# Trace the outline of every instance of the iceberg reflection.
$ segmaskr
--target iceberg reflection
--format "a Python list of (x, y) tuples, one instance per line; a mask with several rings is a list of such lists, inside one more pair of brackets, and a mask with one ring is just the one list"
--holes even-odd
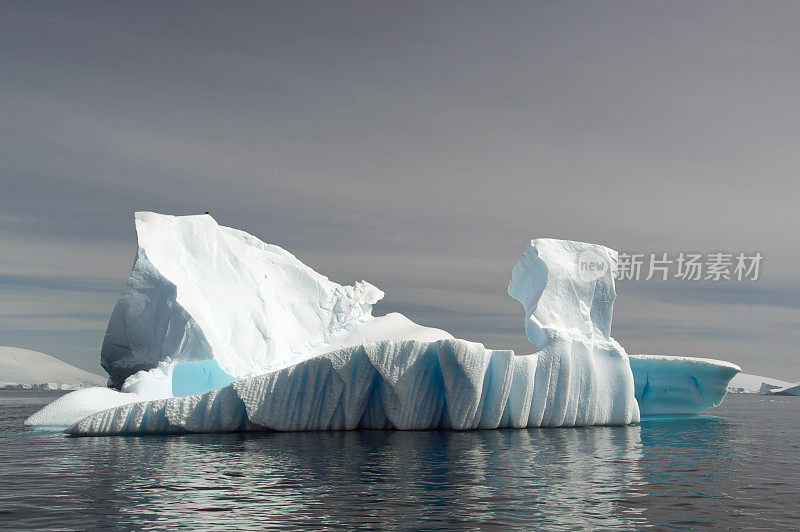
[[(110, 510), (140, 527), (142, 511), (158, 508), (157, 527), (178, 524), (187, 512), (208, 511), (207, 527), (230, 522), (231, 514), (241, 514), (244, 528), (268, 520), (272, 525), (312, 525), (426, 527), (447, 523), (498, 524), (547, 523), (556, 527), (593, 526), (628, 528), (646, 523), (643, 507), (620, 503), (629, 495), (642, 492), (645, 483), (640, 466), (643, 450), (641, 426), (456, 432), (452, 431), (354, 431), (241, 434), (208, 434), (71, 440), (92, 449), (90, 455), (107, 454), (124, 459), (113, 460), (115, 483), (101, 483), (104, 502), (119, 500), (119, 506)], [(149, 463), (147, 477), (133, 464)]]

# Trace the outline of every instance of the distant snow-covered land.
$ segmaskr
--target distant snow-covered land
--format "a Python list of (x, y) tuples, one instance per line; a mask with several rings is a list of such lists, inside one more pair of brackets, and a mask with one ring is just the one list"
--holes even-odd
[(46, 354), (39, 352), (20, 348), (0, 346), (0, 389), (32, 389), (73, 390), (90, 386), (105, 386), (107, 378), (75, 367)]
[(769, 390), (778, 389), (794, 386), (794, 383), (773, 378), (750, 374), (740, 373), (731, 380), (728, 386), (728, 391), (732, 393), (765, 393)]

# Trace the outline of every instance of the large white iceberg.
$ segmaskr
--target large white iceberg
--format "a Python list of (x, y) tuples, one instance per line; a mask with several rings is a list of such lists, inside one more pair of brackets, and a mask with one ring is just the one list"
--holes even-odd
[[(286, 251), (243, 232), (218, 225), (210, 216), (173, 217), (151, 213), (136, 213), (139, 246), (131, 276), (111, 316), (101, 356), (111, 384), (121, 390), (93, 394), (91, 409), (65, 413), (74, 402), (69, 395), (34, 415), (51, 423), (60, 417), (73, 435), (261, 430), (313, 430), (367, 428), (395, 429), (533, 427), (630, 424), (639, 420), (641, 395), (626, 352), (610, 335), (617, 252), (598, 245), (550, 239), (532, 240), (514, 269), (508, 291), (525, 309), (525, 331), (538, 351), (518, 357), (510, 350), (488, 350), (481, 344), (455, 339), (445, 331), (419, 326), (398, 313), (373, 318), (371, 308), (384, 294), (365, 280), (352, 286), (341, 286), (312, 270)], [(587, 256), (605, 265), (587, 276), (579, 268)], [(683, 361), (664, 362), (683, 367)]]

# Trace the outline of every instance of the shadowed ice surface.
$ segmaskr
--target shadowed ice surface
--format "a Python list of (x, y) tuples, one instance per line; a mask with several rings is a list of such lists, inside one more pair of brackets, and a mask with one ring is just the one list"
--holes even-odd
[(797, 456), (799, 431), (796, 422), (800, 398), (770, 398), (759, 396), (729, 396), (713, 416), (649, 419), (635, 426), (475, 431), (378, 431), (267, 433), (88, 438), (73, 438), (21, 428), (23, 419), (56, 396), (52, 393), (0, 392), (0, 527), (159, 529), (174, 526), (250, 529), (285, 526), (334, 527), (486, 527), (623, 528), (657, 526), (692, 527), (740, 527), (794, 523), (800, 518)]

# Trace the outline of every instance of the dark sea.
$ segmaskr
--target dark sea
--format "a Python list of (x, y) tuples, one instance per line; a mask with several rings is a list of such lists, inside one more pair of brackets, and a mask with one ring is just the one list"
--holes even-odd
[(369, 431), (76, 438), (21, 427), (25, 418), (62, 392), (4, 391), (0, 393), (0, 529), (88, 530), (93, 529), (148, 530), (169, 528), (242, 530), (278, 528), (501, 529), (706, 529), (799, 528), (800, 517), (800, 398), (731, 395), (709, 416), (649, 419), (635, 426), (454, 432), (450, 431)]

